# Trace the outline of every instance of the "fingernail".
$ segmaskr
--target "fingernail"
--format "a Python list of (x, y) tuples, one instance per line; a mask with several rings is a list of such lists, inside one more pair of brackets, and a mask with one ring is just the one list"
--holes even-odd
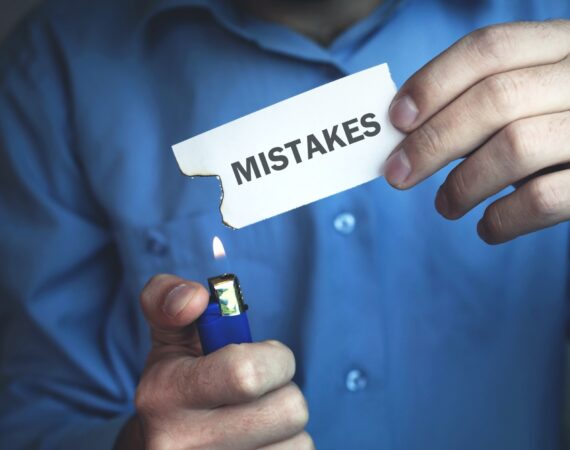
[(389, 109), (389, 114), (392, 124), (396, 127), (402, 129), (406, 129), (410, 128), (418, 117), (419, 111), (415, 103), (411, 97), (407, 95), (404, 95), (392, 103)]
[(435, 207), (440, 214), (446, 217), (449, 216), (449, 204), (447, 196), (445, 190), (444, 190), (440, 187), (436, 195)]
[(394, 186), (398, 187), (406, 181), (411, 172), (411, 167), (409, 159), (403, 149), (400, 149), (390, 156), (386, 162), (384, 173), (388, 182)]
[(177, 316), (187, 305), (191, 300), (194, 289), (190, 286), (186, 284), (180, 284), (171, 290), (167, 295), (162, 306), (162, 309), (167, 316), (173, 317)]

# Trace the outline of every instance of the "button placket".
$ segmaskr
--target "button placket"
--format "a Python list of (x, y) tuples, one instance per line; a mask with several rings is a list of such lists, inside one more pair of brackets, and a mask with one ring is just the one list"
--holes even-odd
[(164, 235), (160, 232), (153, 230), (147, 231), (146, 240), (146, 251), (156, 256), (163, 256), (168, 253), (169, 249), (168, 243)]
[(366, 374), (362, 370), (358, 369), (352, 369), (347, 373), (346, 378), (346, 382), (345, 382), (347, 390), (351, 392), (355, 392), (364, 390), (366, 388), (368, 381)]
[(342, 234), (349, 234), (353, 232), (355, 228), (356, 224), (356, 220), (354, 215), (347, 212), (345, 212), (340, 214), (335, 218), (333, 223), (335, 230)]

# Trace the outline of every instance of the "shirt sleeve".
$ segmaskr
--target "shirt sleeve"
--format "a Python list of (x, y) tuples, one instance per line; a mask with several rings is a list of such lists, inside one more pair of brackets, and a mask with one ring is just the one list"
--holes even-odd
[(44, 22), (21, 30), (0, 52), (0, 448), (15, 450), (30, 449), (111, 449), (119, 430), (130, 414), (137, 370), (127, 364), (117, 345), (118, 338), (106, 318), (127, 299), (121, 284), (120, 265), (103, 209), (89, 188), (78, 152), (78, 140), (73, 129), (76, 117), (72, 107), (73, 86), (62, 49), (58, 45), (56, 33)]

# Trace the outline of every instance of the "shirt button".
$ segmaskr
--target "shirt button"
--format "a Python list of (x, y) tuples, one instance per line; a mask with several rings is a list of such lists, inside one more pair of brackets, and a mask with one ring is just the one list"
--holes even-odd
[(150, 253), (160, 256), (165, 255), (168, 251), (168, 244), (162, 234), (155, 231), (150, 231), (147, 233), (146, 246), (146, 250)]
[(358, 369), (353, 369), (348, 372), (346, 379), (346, 386), (349, 391), (354, 392), (360, 391), (365, 389), (367, 384), (367, 378), (364, 372)]
[(334, 223), (334, 228), (340, 233), (344, 234), (348, 234), (352, 233), (354, 229), (356, 224), (356, 220), (353, 214), (349, 213), (341, 213), (335, 218)]

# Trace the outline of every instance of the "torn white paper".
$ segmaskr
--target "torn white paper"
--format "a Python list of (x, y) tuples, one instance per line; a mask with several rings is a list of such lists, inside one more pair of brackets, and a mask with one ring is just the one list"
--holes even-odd
[(221, 210), (224, 223), (233, 228), (240, 228), (365, 183), (381, 175), (384, 162), (404, 136), (391, 125), (388, 116), (389, 104), (397, 91), (386, 63), (332, 82), (250, 114), (175, 145), (173, 150), (181, 171), (187, 176), (219, 176), (223, 191)]

